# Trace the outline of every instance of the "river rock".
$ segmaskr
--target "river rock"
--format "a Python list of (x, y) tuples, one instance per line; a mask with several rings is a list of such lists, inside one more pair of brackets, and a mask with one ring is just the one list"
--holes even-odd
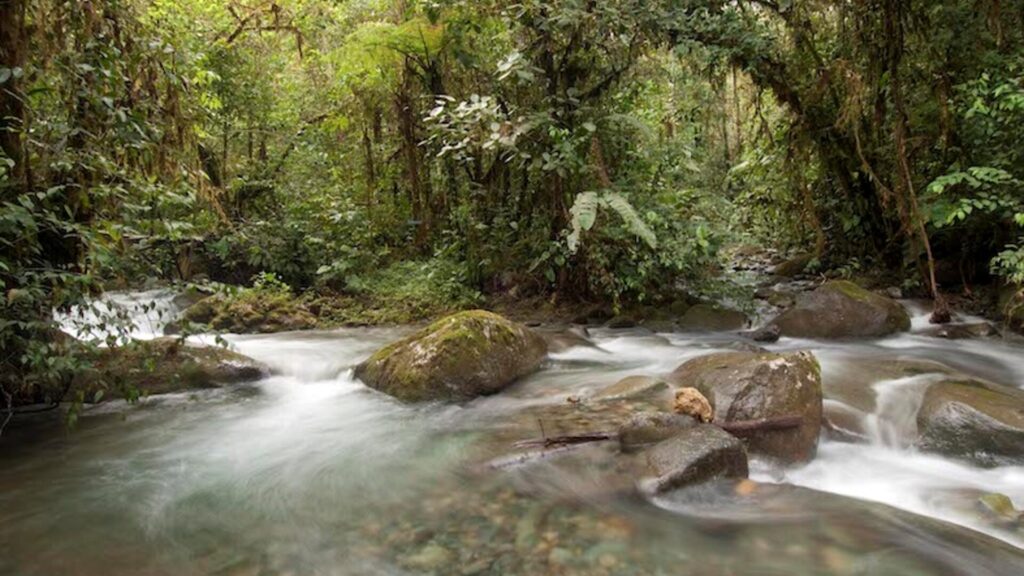
[(183, 312), (182, 319), (188, 323), (206, 325), (215, 330), (234, 333), (269, 333), (310, 329), (316, 327), (318, 320), (293, 297), (274, 294), (266, 294), (256, 291), (246, 291), (239, 294), (230, 296), (218, 295), (211, 296), (198, 301)]
[(199, 286), (190, 286), (176, 294), (172, 299), (172, 304), (180, 310), (184, 310), (213, 295), (212, 290)]
[(879, 356), (875, 354), (856, 354), (833, 359), (823, 373), (823, 390), (825, 398), (841, 402), (862, 413), (869, 414), (877, 409), (875, 384), (885, 380), (892, 380), (928, 374), (953, 374), (955, 369), (934, 361), (893, 356)]
[(985, 337), (998, 336), (999, 332), (991, 323), (985, 322), (976, 322), (978, 323), (960, 324), (952, 324), (934, 327), (924, 332), (926, 335), (939, 338), (952, 339), (968, 339)]
[(582, 347), (597, 348), (597, 345), (589, 339), (589, 332), (585, 326), (574, 326), (566, 329), (557, 331), (543, 330), (535, 330), (538, 335), (546, 341), (548, 352), (554, 354), (561, 353), (576, 347)]
[(836, 400), (825, 399), (823, 403), (823, 427), (826, 434), (831, 439), (844, 442), (862, 442), (867, 440), (868, 436), (866, 425), (867, 414)]
[[(76, 376), (74, 387), (82, 392), (86, 401), (114, 398), (121, 393), (134, 394), (161, 394), (255, 381), (269, 375), (270, 369), (265, 365), (239, 353), (224, 348), (212, 346), (193, 346), (173, 338), (160, 338), (147, 341), (135, 341), (129, 344), (96, 351), (92, 370), (83, 372)], [(118, 389), (110, 391), (111, 384)]]
[(741, 312), (710, 304), (698, 304), (688, 309), (678, 322), (679, 328), (684, 331), (728, 331), (742, 329), (746, 324), (746, 316)]
[(618, 430), (618, 436), (622, 450), (628, 452), (644, 448), (670, 438), (697, 425), (696, 421), (691, 417), (665, 412), (645, 412), (631, 416)]
[(812, 255), (804, 253), (795, 256), (777, 265), (772, 269), (772, 273), (778, 276), (791, 277), (802, 274), (814, 257)]
[(536, 370), (546, 356), (547, 346), (542, 338), (524, 326), (487, 311), (477, 310), (454, 314), (438, 321), (411, 336), (382, 348), (355, 369), (355, 375), (369, 386), (405, 401), (449, 400), (458, 401), (498, 392), (519, 378)]
[(614, 317), (606, 323), (606, 327), (612, 329), (623, 329), (636, 327), (638, 324), (637, 320), (633, 316), (625, 314), (621, 314)]
[(972, 380), (949, 380), (929, 386), (917, 415), (919, 437), (916, 444), (919, 449), (968, 460), (982, 466), (992, 466), (1004, 463), (1024, 464), (1024, 390)]
[(746, 478), (748, 474), (748, 464), (743, 442), (714, 425), (700, 424), (679, 433), (647, 450), (646, 461), (653, 480), (643, 483), (644, 491), (655, 494), (717, 478)]
[(774, 319), (771, 323), (778, 326), (782, 335), (793, 337), (817, 338), (870, 337), (883, 336), (910, 329), (910, 319), (905, 309), (896, 301), (864, 289), (849, 281), (829, 281), (812, 292), (799, 294), (793, 307), (787, 310)]
[(998, 316), (1006, 325), (1015, 330), (1021, 330), (1024, 326), (1024, 286), (1009, 284), (1004, 284), (998, 291), (996, 312)]
[(593, 399), (599, 401), (648, 398), (664, 394), (668, 391), (669, 385), (666, 381), (658, 377), (639, 375), (624, 377), (614, 384), (603, 389), (594, 395)]
[(753, 330), (739, 333), (740, 335), (751, 339), (756, 342), (770, 343), (779, 341), (781, 329), (776, 324), (770, 324)]
[(740, 352), (728, 352), (709, 355), (693, 359), (679, 366), (668, 379), (678, 386), (697, 388), (710, 402), (714, 411), (714, 424), (795, 416), (803, 418), (801, 424), (795, 428), (755, 432), (745, 438), (749, 451), (786, 463), (806, 462), (815, 456), (822, 419), (822, 388), (819, 364), (810, 352), (800, 352), (783, 354)]

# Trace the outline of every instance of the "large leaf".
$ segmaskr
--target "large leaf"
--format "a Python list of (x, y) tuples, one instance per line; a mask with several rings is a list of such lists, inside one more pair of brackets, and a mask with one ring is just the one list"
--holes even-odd
[(629, 230), (642, 239), (650, 248), (655, 249), (657, 246), (657, 242), (654, 232), (649, 228), (626, 198), (616, 193), (606, 193), (603, 199), (605, 204), (619, 214)]
[(572, 216), (570, 233), (567, 238), (568, 248), (573, 252), (577, 251), (581, 233), (591, 229), (596, 221), (598, 207), (607, 207), (617, 213), (624, 223), (629, 231), (636, 235), (652, 249), (657, 247), (657, 242), (655, 234), (647, 225), (626, 198), (618, 193), (610, 192), (601, 193), (593, 192), (584, 192), (577, 196), (570, 211)]
[(600, 201), (598, 194), (594, 192), (584, 192), (577, 196), (570, 211), (572, 216), (571, 223), (571, 231), (567, 239), (569, 249), (574, 252), (577, 249), (580, 235), (582, 231), (590, 230), (595, 223), (597, 211)]

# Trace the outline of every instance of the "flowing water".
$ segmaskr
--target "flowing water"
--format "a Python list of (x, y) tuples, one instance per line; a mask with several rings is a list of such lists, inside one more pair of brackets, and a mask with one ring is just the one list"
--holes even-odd
[[(17, 420), (0, 441), (0, 575), (86, 575), (615, 574), (753, 574), (1024, 575), (1024, 532), (990, 523), (975, 507), (978, 494), (998, 491), (1024, 507), (1024, 467), (983, 468), (913, 451), (908, 445), (922, 391), (936, 376), (927, 372), (892, 378), (873, 368), (894, 361), (930, 362), (1013, 386), (1024, 385), (1024, 346), (995, 339), (949, 341), (913, 333), (876, 341), (822, 342), (782, 339), (771, 350), (812, 349), (821, 362), (827, 402), (850, 413), (865, 437), (856, 443), (823, 439), (816, 459), (803, 467), (783, 471), (755, 461), (751, 471), (757, 487), (718, 482), (648, 501), (636, 494), (631, 457), (619, 455), (613, 442), (533, 458), (512, 446), (518, 440), (561, 433), (605, 429), (645, 405), (625, 403), (596, 406), (571, 402), (631, 374), (663, 374), (687, 359), (731, 346), (735, 336), (598, 331), (593, 335), (600, 348), (577, 348), (552, 357), (544, 369), (502, 393), (462, 405), (405, 405), (366, 388), (352, 377), (352, 367), (378, 347), (407, 333), (409, 329), (351, 329), (226, 337), (235, 349), (271, 365), (276, 374), (250, 386), (149, 398), (136, 407), (113, 401), (86, 410), (73, 432), (54, 426), (53, 416)], [(168, 293), (151, 293), (160, 303), (138, 336), (154, 335), (174, 309)], [(116, 295), (126, 304), (140, 296)]]

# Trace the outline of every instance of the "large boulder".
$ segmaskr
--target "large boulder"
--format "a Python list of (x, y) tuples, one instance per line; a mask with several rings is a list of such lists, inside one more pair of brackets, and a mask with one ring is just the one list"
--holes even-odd
[(801, 422), (795, 427), (749, 431), (744, 438), (751, 452), (785, 463), (806, 462), (815, 456), (822, 419), (822, 388), (819, 364), (810, 352), (800, 352), (783, 354), (744, 352), (716, 353), (694, 359), (680, 365), (668, 379), (678, 386), (696, 388), (710, 401), (714, 412), (713, 423), (720, 424), (799, 417)]
[(686, 311), (678, 322), (679, 328), (684, 331), (728, 331), (742, 329), (746, 324), (746, 316), (741, 312), (710, 304), (697, 304)]
[(355, 375), (369, 386), (407, 402), (435, 400), (460, 401), (498, 392), (519, 378), (536, 370), (547, 355), (547, 346), (543, 338), (524, 326), (490, 312), (478, 310), (454, 314), (434, 323), (413, 335), (381, 349), (356, 368)]
[(76, 390), (82, 391), (84, 401), (96, 401), (123, 396), (133, 397), (215, 387), (258, 380), (271, 373), (267, 366), (250, 358), (225, 348), (213, 346), (193, 346), (172, 338), (160, 338), (149, 341), (136, 341), (126, 345), (96, 350), (92, 363), (93, 369), (79, 374), (73, 383)]
[(641, 485), (645, 491), (656, 494), (717, 478), (746, 478), (748, 474), (748, 463), (742, 441), (717, 427), (707, 424), (700, 424), (687, 429), (647, 450), (646, 455), (647, 466), (654, 478)]
[(781, 314), (772, 321), (784, 336), (811, 338), (877, 337), (908, 330), (910, 326), (910, 319), (905, 309), (896, 301), (866, 290), (849, 281), (829, 281), (812, 292), (799, 294), (794, 306)]
[(1024, 463), (1024, 390), (972, 380), (948, 380), (929, 386), (917, 415), (919, 437), (916, 444), (919, 449), (964, 459), (983, 466), (990, 466), (1005, 463)]

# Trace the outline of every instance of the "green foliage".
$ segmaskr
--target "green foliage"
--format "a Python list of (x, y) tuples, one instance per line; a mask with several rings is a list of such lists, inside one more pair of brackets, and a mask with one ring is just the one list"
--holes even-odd
[(596, 222), (598, 209), (604, 207), (612, 210), (620, 217), (627, 230), (633, 233), (652, 249), (657, 249), (657, 240), (653, 232), (636, 212), (631, 204), (620, 194), (612, 192), (585, 192), (577, 196), (571, 210), (572, 218), (570, 222), (571, 231), (566, 238), (567, 244), (570, 252), (575, 253), (579, 245), (581, 232), (590, 230)]

